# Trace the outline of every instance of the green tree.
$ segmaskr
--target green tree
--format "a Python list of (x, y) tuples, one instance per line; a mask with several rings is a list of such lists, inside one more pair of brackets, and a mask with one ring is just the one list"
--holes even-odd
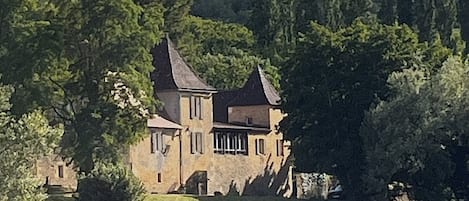
[[(462, 38), (468, 43), (469, 41), (469, 2), (463, 0), (459, 0), (458, 5), (458, 20), (461, 27)], [(466, 49), (465, 53), (469, 53), (469, 50), (467, 49)], [(465, 47), (468, 48), (469, 48), (469, 47)]]
[(218, 20), (230, 23), (237, 23), (245, 25), (249, 22), (249, 16), (252, 11), (252, 9), (250, 5), (257, 1), (249, 0), (195, 0), (191, 10), (191, 15), (214, 20)]
[(185, 17), (187, 17), (188, 16), (190, 11), (193, 4), (193, 0), (160, 0), (158, 1), (162, 1), (165, 9), (164, 16), (164, 24), (165, 24), (164, 28), (166, 33), (170, 34), (172, 36), (176, 39), (180, 37), (184, 32), (183, 30)]
[(12, 7), (1, 7), (6, 22), (4, 28), (6, 34), (1, 36), (2, 44), (6, 44), (0, 56), (0, 64), (5, 67), (0, 69), (3, 81), (20, 89), (12, 96), (14, 101), (23, 99), (35, 101), (19, 101), (17, 114), (23, 113), (22, 108), (35, 108), (40, 107), (51, 112), (52, 122), (62, 122), (65, 126), (65, 132), (62, 142), (63, 154), (77, 165), (80, 171), (87, 172), (92, 171), (95, 161), (100, 160), (111, 162), (118, 161), (120, 148), (139, 139), (146, 127), (147, 114), (154, 106), (152, 85), (148, 75), (153, 69), (150, 49), (162, 38), (163, 12), (162, 4), (151, 1), (113, 0), (49, 1), (41, 2), (24, 0), (17, 4), (7, 3)]
[(97, 163), (94, 169), (89, 174), (80, 175), (79, 181), (79, 185), (76, 190), (79, 194), (79, 201), (104, 201), (102, 200), (111, 201), (143, 201), (145, 198), (145, 191), (143, 183), (138, 180), (134, 175), (121, 164), (113, 165)]
[(263, 65), (269, 77), (273, 83), (278, 83), (279, 79), (278, 71), (276, 67), (272, 66), (268, 60), (255, 55), (253, 50), (255, 45), (255, 39), (252, 32), (247, 28), (238, 24), (215, 21), (192, 16), (187, 16), (184, 22), (183, 35), (177, 40), (179, 49), (186, 59), (198, 73), (201, 77), (208, 81), (208, 83), (219, 89), (233, 89), (241, 87), (244, 82), (252, 70), (259, 65)]
[(418, 200), (450, 200), (453, 193), (462, 190), (467, 195), (469, 188), (467, 181), (469, 171), (466, 166), (468, 161), (466, 157), (469, 152), (469, 141), (467, 121), (469, 106), (469, 101), (467, 97), (469, 89), (465, 84), (469, 81), (466, 73), (469, 69), (468, 63), (462, 62), (460, 58), (454, 57), (447, 60), (439, 71), (433, 75), (421, 69), (414, 69), (393, 73), (390, 77), (389, 82), (395, 94), (389, 100), (381, 102), (366, 115), (360, 134), (363, 140), (365, 149), (367, 172), (365, 179), (370, 194), (376, 195), (375, 200), (384, 200), (386, 193), (386, 185), (392, 181), (398, 181), (408, 183), (412, 185)]
[(252, 71), (259, 65), (264, 69), (268, 77), (267, 77), (272, 83), (275, 88), (279, 89), (279, 80), (280, 80), (277, 67), (271, 65), (269, 61), (249, 54), (239, 49), (232, 48), (231, 53), (226, 55), (220, 54), (216, 54), (214, 55), (209, 53), (200, 57), (194, 58), (192, 62), (198, 72), (204, 72), (200, 74), (208, 83), (219, 89), (223, 89), (227, 90), (241, 88), (247, 80)]
[(413, 1), (401, 0), (394, 0), (390, 1), (384, 0), (375, 0), (375, 4), (379, 7), (378, 16), (382, 22), (388, 24), (399, 23), (406, 24), (416, 30), (419, 34), (420, 40), (432, 42), (439, 34), (444, 45), (450, 46), (454, 29), (458, 26), (458, 4), (457, 0), (417, 0)]
[(57, 147), (63, 131), (62, 127), (51, 127), (42, 112), (38, 110), (23, 115), (19, 118), (14, 117), (10, 112), (11, 106), (9, 99), (13, 91), (12, 87), (0, 85), (0, 173), (0, 200), (5, 201), (9, 200), (28, 201), (34, 201), (45, 200), (44, 190), (39, 188), (41, 182), (32, 174), (35, 162), (38, 158), (52, 152)]
[(359, 129), (363, 119), (364, 113), (377, 99), (385, 99), (390, 94), (385, 82), (389, 74), (406, 66), (418, 65), (423, 61), (431, 63), (444, 59), (448, 56), (440, 53), (440, 57), (429, 57), (424, 55), (433, 55), (433, 50), (418, 42), (417, 36), (409, 27), (395, 25), (391, 26), (381, 25), (375, 22), (365, 22), (357, 20), (350, 27), (333, 31), (316, 23), (312, 23), (310, 30), (300, 40), (294, 54), (288, 63), (287, 67), (281, 69), (282, 73), (283, 109), (288, 115), (281, 123), (281, 127), (286, 137), (292, 141), (292, 150), (295, 157), (295, 164), (298, 170), (324, 172), (336, 175), (345, 185), (346, 190), (350, 192), (352, 197), (358, 199), (360, 192), (361, 177), (365, 158), (362, 141), (359, 135)]

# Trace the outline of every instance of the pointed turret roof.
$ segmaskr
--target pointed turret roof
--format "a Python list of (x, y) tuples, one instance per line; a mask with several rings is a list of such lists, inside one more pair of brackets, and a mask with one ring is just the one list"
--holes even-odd
[(216, 91), (216, 89), (209, 85), (199, 77), (197, 75), (193, 70), (184, 60), (175, 48), (174, 44), (170, 40), (167, 36), (161, 43), (151, 50), (154, 59), (152, 64), (155, 66), (155, 70), (152, 74), (151, 77), (155, 85), (155, 90), (178, 90), (201, 91)]
[(254, 69), (245, 85), (239, 91), (238, 95), (228, 106), (237, 106), (258, 105), (267, 105), (276, 106), (280, 105), (280, 97), (275, 89), (265, 76), (264, 72), (260, 66)]

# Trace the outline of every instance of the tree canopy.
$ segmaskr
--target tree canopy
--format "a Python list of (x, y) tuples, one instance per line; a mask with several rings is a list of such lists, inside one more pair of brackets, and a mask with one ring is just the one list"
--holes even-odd
[(0, 85), (0, 178), (2, 181), (0, 184), (0, 200), (5, 201), (9, 200), (30, 201), (37, 201), (46, 199), (42, 188), (38, 188), (40, 185), (40, 181), (36, 179), (33, 173), (36, 159), (52, 152), (58, 145), (61, 136), (63, 132), (63, 128), (59, 126), (55, 127), (51, 127), (43, 112), (37, 110), (23, 115), (18, 119), (10, 113), (11, 106), (10, 99), (13, 89), (12, 87)]
[[(443, 61), (452, 51), (436, 44), (430, 48), (418, 41), (418, 37), (409, 27), (396, 25), (389, 26), (379, 24), (373, 21), (357, 20), (349, 27), (333, 31), (328, 28), (313, 22), (309, 31), (300, 38), (295, 53), (289, 61), (287, 67), (282, 68), (283, 110), (289, 115), (281, 122), (281, 128), (288, 139), (292, 140), (292, 150), (295, 157), (296, 168), (300, 171), (315, 171), (324, 172), (336, 175), (349, 187), (361, 182), (361, 178), (365, 157), (363, 152), (364, 146), (359, 134), (365, 111), (378, 100), (387, 98), (390, 94), (386, 81), (388, 77), (392, 72), (401, 70), (409, 66), (420, 65), (424, 63), (434, 64)], [(361, 193), (359, 188), (353, 188), (357, 193)], [(446, 52), (446, 54), (435, 54), (435, 52)], [(429, 66), (429, 71), (433, 71), (433, 66)]]
[(14, 86), (17, 90), (12, 97), (16, 104), (14, 110), (15, 114), (20, 115), (37, 107), (51, 112), (50, 119), (65, 124), (65, 133), (62, 143), (63, 155), (79, 167), (81, 171), (90, 172), (96, 159), (113, 161), (119, 158), (119, 149), (124, 145), (138, 140), (146, 127), (146, 120), (148, 113), (155, 105), (149, 74), (153, 69), (150, 50), (162, 37), (163, 8), (162, 3), (130, 0), (70, 1), (65, 2), (52, 0), (41, 2), (24, 0), (1, 8), (2, 25), (0, 63), (3, 82)]

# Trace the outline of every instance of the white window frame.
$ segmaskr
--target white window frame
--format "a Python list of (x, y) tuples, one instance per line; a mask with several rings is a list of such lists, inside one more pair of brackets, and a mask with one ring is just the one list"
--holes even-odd
[(217, 131), (215, 132), (214, 133), (214, 153), (223, 154), (235, 154), (248, 155), (247, 147), (248, 141), (247, 133), (239, 132), (233, 132)]

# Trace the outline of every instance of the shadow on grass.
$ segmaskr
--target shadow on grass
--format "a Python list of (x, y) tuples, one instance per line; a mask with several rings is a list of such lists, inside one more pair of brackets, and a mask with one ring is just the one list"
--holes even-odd
[[(300, 201), (300, 200), (296, 199), (292, 199), (280, 197), (272, 196), (202, 196), (200, 197), (188, 195), (149, 195), (145, 201)], [(308, 200), (311, 201), (321, 201), (319, 200)], [(301, 200), (301, 201), (305, 201), (306, 200)]]
[(49, 195), (49, 197), (45, 200), (48, 201), (76, 201), (76, 199), (72, 197), (66, 197), (62, 195)]

